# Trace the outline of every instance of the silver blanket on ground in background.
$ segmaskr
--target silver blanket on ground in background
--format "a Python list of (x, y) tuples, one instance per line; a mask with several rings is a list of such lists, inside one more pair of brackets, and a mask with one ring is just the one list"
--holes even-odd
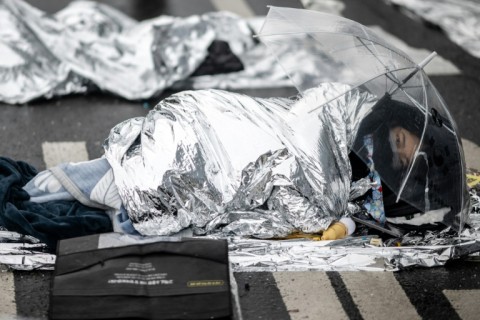
[[(267, 53), (265, 46), (256, 42), (252, 37), (252, 28), (246, 20), (227, 12), (216, 12), (186, 17), (159, 16), (153, 19), (138, 22), (109, 6), (97, 2), (83, 1), (73, 2), (52, 16), (20, 0), (0, 0), (0, 101), (13, 104), (24, 103), (36, 98), (88, 92), (97, 88), (131, 100), (152, 98), (170, 87), (181, 88), (245, 88), (271, 86), (292, 86), (273, 56)], [(244, 63), (244, 70), (231, 73), (190, 77), (208, 55), (208, 48), (214, 40), (227, 41), (232, 52)], [(284, 50), (292, 50), (291, 46), (287, 45)]]
[(450, 39), (475, 57), (480, 58), (480, 0), (388, 0), (384, 0), (405, 8), (429, 22), (440, 27)]
[[(225, 235), (247, 235), (262, 238), (283, 237), (296, 230), (311, 233), (325, 230), (331, 222), (344, 214), (349, 199), (351, 170), (348, 155), (358, 123), (375, 101), (371, 95), (354, 90), (331, 102), (331, 100), (347, 90), (346, 86), (338, 84), (323, 84), (295, 100), (277, 98), (263, 99), (218, 90), (188, 91), (176, 94), (160, 102), (146, 117), (127, 120), (113, 128), (105, 144), (105, 154), (114, 171), (115, 183), (135, 229), (144, 235), (169, 235), (191, 226), (197, 235), (220, 232)], [(323, 107), (311, 113), (309, 111), (329, 101)]]
[[(0, 101), (13, 104), (27, 102), (36, 98), (57, 96), (87, 92), (99, 88), (127, 99), (146, 99), (158, 95), (166, 89), (207, 88), (234, 89), (291, 86), (291, 82), (275, 59), (261, 43), (256, 43), (252, 37), (252, 31), (259, 22), (254, 19), (245, 20), (227, 12), (218, 12), (184, 18), (165, 16), (138, 22), (112, 7), (97, 2), (75, 1), (53, 15), (49, 15), (20, 0), (0, 0), (0, 71)], [(411, 0), (384, 0), (404, 7), (432, 23), (441, 27), (452, 40), (476, 57), (480, 57), (480, 39), (478, 32), (480, 7), (479, 0), (431, 0), (427, 1)], [(227, 42), (235, 55), (243, 62), (244, 70), (236, 72), (211, 75), (191, 76), (208, 54), (207, 49), (213, 40), (222, 40)], [(305, 46), (287, 42), (276, 54), (281, 57), (285, 51), (296, 61), (306, 61), (311, 54)], [(298, 72), (308, 74), (308, 64), (298, 66)], [(329, 66), (314, 66), (323, 69)]]

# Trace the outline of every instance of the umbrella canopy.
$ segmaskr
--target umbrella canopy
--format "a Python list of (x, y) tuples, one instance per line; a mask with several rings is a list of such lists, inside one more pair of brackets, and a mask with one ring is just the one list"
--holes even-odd
[(381, 179), (385, 201), (392, 204), (386, 212), (387, 218), (418, 213), (429, 213), (426, 223), (442, 222), (457, 229), (462, 229), (469, 212), (469, 198), (465, 178), (465, 164), (461, 141), (454, 122), (444, 101), (425, 73), (422, 68), (434, 55), (417, 64), (406, 54), (388, 43), (366, 27), (356, 22), (344, 18), (315, 11), (289, 8), (271, 7), (259, 35), (274, 55), (282, 45), (296, 43), (309, 52), (308, 60), (298, 61), (296, 52), (281, 54), (277, 59), (301, 94), (325, 82), (330, 82), (346, 84), (345, 91), (323, 105), (312, 106), (312, 110), (317, 110), (348, 93), (351, 89), (360, 89), (378, 98), (378, 102), (366, 110), (363, 105), (352, 106), (357, 110), (350, 110), (350, 114), (361, 114), (353, 125), (356, 131), (355, 138), (350, 144), (350, 150), (358, 156), (372, 172), (378, 172)]

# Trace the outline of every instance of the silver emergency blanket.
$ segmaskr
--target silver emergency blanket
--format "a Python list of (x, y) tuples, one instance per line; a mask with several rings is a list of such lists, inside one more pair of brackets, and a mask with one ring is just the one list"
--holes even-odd
[[(127, 99), (145, 99), (158, 95), (167, 88), (205, 88), (209, 87), (226, 88), (238, 88), (292, 86), (287, 77), (272, 55), (267, 54), (266, 47), (252, 38), (252, 27), (246, 20), (227, 12), (217, 12), (191, 16), (186, 18), (163, 16), (139, 22), (104, 4), (86, 1), (71, 2), (67, 7), (53, 15), (49, 15), (20, 0), (0, 0), (0, 97), (0, 101), (13, 104), (24, 103), (36, 98), (87, 92), (99, 88)], [(231, 73), (190, 77), (206, 58), (209, 47), (214, 40), (228, 41), (231, 51), (243, 62), (244, 70)], [(293, 50), (289, 44), (283, 50)], [(303, 55), (299, 49), (299, 58)]]
[[(362, 236), (330, 241), (314, 241), (306, 239), (286, 240), (272, 240), (250, 239), (242, 237), (229, 237), (229, 258), (233, 272), (312, 271), (398, 271), (411, 267), (434, 267), (443, 266), (448, 261), (461, 258), (474, 260), (478, 259), (480, 250), (479, 214), (473, 214), (475, 223), (473, 228), (465, 230), (461, 236), (447, 237), (441, 232), (433, 232), (422, 239), (413, 237), (409, 240), (417, 241), (417, 245), (408, 244), (408, 240), (400, 246), (374, 245), (372, 239), (379, 239), (375, 236)], [(43, 252), (44, 246), (26, 243), (0, 243), (0, 263), (16, 270), (53, 270), (55, 263), (56, 255)], [(166, 238), (159, 236), (150, 236), (148, 241), (159, 241)], [(144, 241), (145, 237), (128, 235), (129, 238), (138, 238), (138, 243)]]
[(308, 271), (397, 271), (411, 267), (432, 267), (443, 266), (447, 261), (460, 258), (465, 258), (471, 253), (477, 253), (480, 249), (480, 240), (473, 238), (456, 238), (457, 244), (439, 245), (434, 246), (390, 247), (371, 245), (369, 241), (371, 237), (361, 237), (342, 241), (337, 244), (324, 241), (295, 240), (285, 241), (260, 240), (240, 238), (231, 240), (229, 257), (235, 272)]
[(429, 22), (440, 27), (452, 41), (462, 47), (468, 52), (474, 56), (480, 58), (480, 0), (389, 0), (385, 0), (405, 8)]
[[(196, 235), (221, 231), (225, 235), (254, 236), (260, 238), (284, 237), (296, 230), (308, 233), (320, 232), (345, 213), (350, 193), (351, 171), (348, 153), (354, 138), (355, 128), (363, 114), (375, 101), (374, 97), (365, 92), (354, 90), (327, 104), (348, 89), (343, 84), (324, 84), (307, 92), (297, 99), (270, 98), (264, 99), (218, 90), (184, 91), (163, 100), (145, 117), (127, 120), (114, 127), (105, 143), (105, 155), (113, 170), (118, 191), (135, 229), (143, 235), (170, 235), (191, 226)], [(323, 104), (322, 108), (314, 112), (310, 111)]]
[(23, 235), (18, 233), (1, 229), (0, 232), (0, 265), (6, 265), (13, 269), (19, 270), (52, 269), (55, 262), (55, 256), (46, 252), (46, 245), (40, 243), (38, 239), (27, 235)]
[[(348, 237), (344, 239), (331, 241), (314, 241), (306, 239), (284, 240), (268, 240), (250, 239), (242, 237), (229, 237), (229, 257), (233, 271), (238, 272), (271, 271), (305, 271), (309, 270), (326, 271), (397, 271), (410, 267), (432, 267), (443, 266), (447, 261), (460, 258), (478, 260), (480, 251), (480, 198), (475, 190), (470, 190), (472, 209), (469, 219), (470, 223), (470, 228), (465, 229), (460, 236), (447, 230), (427, 232), (423, 237), (412, 234), (407, 234), (401, 239), (393, 239), (388, 243), (372, 244), (374, 239), (379, 239), (374, 235)], [(7, 231), (0, 231), (0, 263), (16, 270), (53, 270), (55, 263), (55, 255), (44, 252), (45, 246), (41, 244), (34, 238)], [(150, 236), (146, 237), (126, 235), (122, 239), (127, 239), (134, 243), (150, 242), (165, 239), (171, 239), (171, 237)]]

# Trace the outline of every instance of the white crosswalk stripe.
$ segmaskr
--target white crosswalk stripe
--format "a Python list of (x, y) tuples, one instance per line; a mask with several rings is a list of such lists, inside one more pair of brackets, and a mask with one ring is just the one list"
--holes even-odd
[(331, 285), (328, 277), (325, 272), (315, 272), (277, 272), (273, 274), (279, 290), (292, 320), (312, 318), (321, 317), (330, 319), (328, 320), (344, 319), (348, 318)]
[[(395, 46), (406, 53), (408, 55), (417, 63), (421, 61), (432, 52), (425, 49), (412, 47), (402, 40), (387, 32), (378, 26), (367, 26), (387, 42)], [(336, 15), (342, 15), (342, 12), (345, 7), (344, 2), (337, 0), (302, 0), (304, 7), (313, 10), (320, 11)], [(438, 55), (435, 59), (430, 62), (424, 69), (427, 74), (432, 75), (459, 75), (461, 72), (453, 63)]]
[[(418, 63), (428, 56), (431, 52), (425, 49), (412, 47), (410, 46), (402, 40), (396, 37), (377, 26), (370, 26), (368, 27), (389, 43), (395, 46), (406, 53), (413, 61)], [(427, 74), (432, 75), (437, 75), (448, 76), (457, 75), (462, 72), (452, 63), (448, 60), (438, 55), (424, 68), (424, 69)]]
[(453, 307), (462, 320), (475, 320), (479, 318), (478, 311), (478, 303), (480, 300), (480, 290), (444, 290), (443, 293), (447, 298), (450, 302)]
[(471, 141), (467, 139), (462, 139), (463, 150), (465, 155), (465, 159), (466, 165), (467, 168), (471, 168), (480, 169), (480, 148), (478, 145)]
[(255, 15), (254, 11), (251, 8), (248, 3), (244, 0), (229, 1), (221, 0), (210, 0), (213, 5), (218, 11), (222, 11), (223, 10), (233, 12), (240, 16), (245, 17), (251, 17)]
[[(356, 272), (341, 272), (340, 274), (354, 302), (364, 319), (420, 319), (415, 307), (411, 304), (404, 291), (391, 272)], [(330, 319), (347, 319), (348, 317), (344, 310), (326, 273), (322, 272), (274, 272), (274, 277), (290, 316), (292, 320), (312, 318), (315, 314)]]
[(398, 319), (421, 319), (413, 305), (410, 302), (404, 291), (394, 276), (392, 272), (342, 272), (341, 276), (353, 299), (364, 319), (387, 319), (391, 320)]
[(7, 319), (11, 319), (15, 318), (16, 314), (15, 292), (14, 285), (14, 274), (11, 272), (3, 270), (0, 270), (0, 281), (1, 285), (0, 296), (0, 320)]
[(78, 142), (46, 142), (42, 143), (43, 158), (47, 168), (49, 168), (64, 162), (80, 162), (89, 160), (89, 156), (87, 150), (85, 141)]

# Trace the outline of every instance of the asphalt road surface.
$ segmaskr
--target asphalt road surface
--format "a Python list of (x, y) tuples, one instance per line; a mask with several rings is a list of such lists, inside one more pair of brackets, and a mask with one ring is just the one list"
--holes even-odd
[[(455, 261), (444, 267), (407, 270), (395, 273), (387, 272), (307, 272), (239, 273), (235, 274), (239, 290), (241, 311), (244, 319), (446, 319), (478, 319), (480, 295), (479, 262), (472, 258), (467, 261)], [(145, 115), (157, 100), (129, 101), (107, 94), (98, 93), (35, 101), (21, 106), (0, 105), (0, 155), (25, 161), (41, 170), (61, 161), (81, 161), (101, 156), (103, 140), (114, 125), (128, 118)], [(478, 105), (480, 98), (480, 61), (449, 40), (441, 30), (394, 7), (381, 0), (343, 0), (331, 9), (346, 17), (376, 28), (405, 45), (407, 49), (427, 55), (431, 51), (437, 51), (441, 60), (429, 74), (436, 87), (442, 94), (457, 124), (466, 148), (467, 163), (470, 167), (479, 168), (480, 116)], [(268, 4), (279, 6), (303, 7), (299, 1), (238, 0), (234, 1), (206, 0), (176, 0), (164, 1), (142, 0), (103, 1), (139, 20), (150, 18), (163, 14), (183, 16), (224, 9), (232, 10), (245, 17), (266, 14)], [(23, 272), (19, 271), (0, 272), (0, 319), (43, 319), (47, 317), (49, 283), (52, 273), (48, 271)], [(55, 1), (32, 0), (28, 2), (47, 12), (56, 12), (70, 1)], [(291, 88), (242, 90), (247, 94), (255, 96), (276, 96), (291, 92)]]

